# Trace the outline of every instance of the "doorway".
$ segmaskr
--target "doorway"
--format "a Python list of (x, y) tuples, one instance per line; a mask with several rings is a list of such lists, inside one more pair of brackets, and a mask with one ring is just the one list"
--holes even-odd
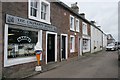
[(48, 41), (47, 46), (47, 62), (51, 62), (55, 61), (55, 35), (53, 34), (48, 34), (48, 36), (47, 43)]
[(67, 59), (67, 34), (62, 34), (61, 37), (61, 60), (63, 60)]
[(57, 33), (52, 32), (48, 32), (47, 30), (46, 35), (46, 64), (50, 62), (56, 62), (57, 60)]

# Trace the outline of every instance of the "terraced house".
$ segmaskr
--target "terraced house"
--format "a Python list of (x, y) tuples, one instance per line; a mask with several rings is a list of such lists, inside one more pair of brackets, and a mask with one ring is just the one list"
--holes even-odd
[[(2, 50), (0, 53), (2, 61), (2, 69), (3, 75), (1, 76), (7, 77), (11, 77), (15, 78), (19, 77), (23, 77), (35, 71), (35, 66), (37, 65), (36, 60), (34, 48), (37, 43), (39, 43), (39, 45), (42, 50), (41, 58), (40, 60), (42, 61), (41, 65), (43, 69), (47, 67), (45, 66), (51, 65), (58, 62), (69, 59), (74, 57), (81, 56), (85, 53), (90, 53), (91, 51), (91, 27), (92, 23), (85, 18), (85, 14), (83, 13), (79, 14), (79, 8), (76, 3), (71, 5), (71, 7), (68, 6), (62, 2), (58, 1), (59, 2), (50, 2), (46, 0), (25, 0), (25, 2), (3, 2), (0, 4), (2, 7), (2, 13), (0, 13), (2, 16), (2, 20), (1, 22), (2, 26), (0, 26), (1, 33), (0, 37), (2, 38), (2, 42), (0, 46)], [(102, 47), (102, 44), (98, 46)]]

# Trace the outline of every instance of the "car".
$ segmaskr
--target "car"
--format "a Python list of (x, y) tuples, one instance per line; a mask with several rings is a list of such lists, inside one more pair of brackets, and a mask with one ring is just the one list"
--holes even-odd
[(117, 50), (117, 45), (113, 44), (115, 43), (111, 43), (106, 46), (106, 50), (110, 50), (114, 51)]

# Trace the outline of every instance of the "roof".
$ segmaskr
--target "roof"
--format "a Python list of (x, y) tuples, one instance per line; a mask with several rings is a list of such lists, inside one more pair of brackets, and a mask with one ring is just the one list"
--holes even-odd
[(54, 0), (54, 2), (56, 2), (65, 8), (68, 9), (68, 10), (76, 15), (84, 21), (88, 23), (93, 26), (99, 30), (103, 33), (105, 33), (95, 25), (86, 19), (82, 17), (79, 13), (74, 12), (70, 7), (61, 1), (59, 0)]

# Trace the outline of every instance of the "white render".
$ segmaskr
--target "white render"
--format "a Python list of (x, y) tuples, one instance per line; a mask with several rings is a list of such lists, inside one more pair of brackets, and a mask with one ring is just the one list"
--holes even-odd
[[(102, 50), (103, 42), (103, 34), (100, 30), (93, 26), (91, 26), (91, 53), (92, 53)], [(96, 47), (96, 48), (95, 49), (95, 47)]]
[(105, 48), (107, 45), (107, 35), (105, 34), (103, 34), (103, 47)]

